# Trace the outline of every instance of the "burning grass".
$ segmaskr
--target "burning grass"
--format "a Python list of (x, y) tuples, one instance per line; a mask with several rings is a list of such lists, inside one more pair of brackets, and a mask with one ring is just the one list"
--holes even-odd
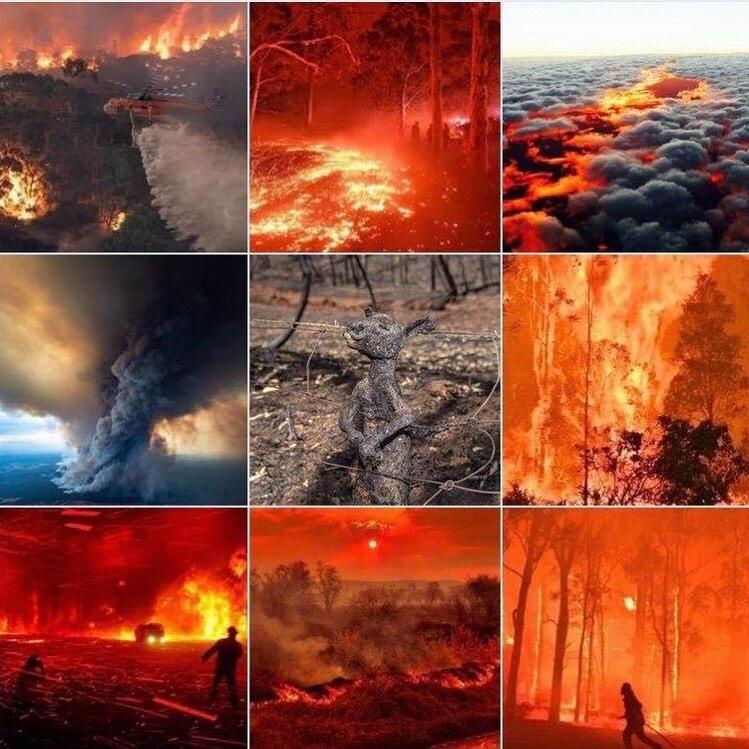
[(380, 675), (358, 680), (333, 701), (277, 701), (253, 706), (251, 710), (251, 731), (253, 746), (274, 749), (291, 746), (320, 747), (340, 746), (353, 747), (423, 747), (446, 741), (462, 739), (497, 730), (499, 720), (497, 707), (499, 698), (498, 671), (493, 669), (494, 677), (481, 683), (462, 686), (445, 684), (436, 679), (415, 679), (406, 675)]

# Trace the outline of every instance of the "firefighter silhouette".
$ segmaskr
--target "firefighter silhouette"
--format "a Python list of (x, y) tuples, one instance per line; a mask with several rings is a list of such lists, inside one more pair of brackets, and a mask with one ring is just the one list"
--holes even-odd
[(21, 705), (28, 705), (31, 696), (31, 692), (34, 687), (42, 681), (44, 674), (44, 666), (42, 661), (36, 653), (27, 658), (17, 677), (15, 684), (14, 693), (15, 700)]
[(638, 700), (632, 688), (631, 684), (625, 682), (621, 687), (621, 691), (624, 709), (624, 714), (622, 718), (626, 719), (626, 726), (623, 732), (623, 737), (625, 749), (632, 749), (632, 736), (637, 737), (640, 741), (649, 746), (659, 749), (661, 745), (646, 736), (644, 732), (645, 726), (645, 722), (642, 704)]
[(236, 684), (236, 672), (237, 664), (243, 653), (243, 649), (236, 639), (238, 632), (235, 627), (231, 626), (227, 629), (227, 637), (218, 640), (202, 655), (201, 660), (206, 663), (215, 653), (216, 657), (215, 669), (210, 694), (210, 701), (213, 702), (217, 696), (219, 686), (222, 680), (226, 681), (229, 696), (232, 707), (239, 708), (239, 702)]

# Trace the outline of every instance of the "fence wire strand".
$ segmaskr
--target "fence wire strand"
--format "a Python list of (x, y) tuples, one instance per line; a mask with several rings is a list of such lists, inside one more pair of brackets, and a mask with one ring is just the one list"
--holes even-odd
[[(498, 425), (501, 419), (478, 419), (478, 415), (488, 404), (499, 386), (501, 378), (501, 360), (499, 346), (499, 332), (493, 331), (434, 330), (423, 333), (418, 337), (438, 337), (493, 342), (497, 372), (496, 377), (488, 394), (468, 419), (432, 424), (412, 424), (413, 428), (439, 432), (457, 428), (473, 427), (489, 439), (491, 446), (491, 455), (481, 466), (460, 479), (438, 480), (434, 478), (406, 477), (375, 470), (362, 466), (353, 466), (322, 459), (322, 465), (330, 468), (378, 476), (398, 480), (412, 486), (418, 484), (437, 487), (435, 491), (421, 504), (428, 505), (443, 492), (458, 489), (474, 494), (498, 497), (500, 490), (473, 489), (462, 484), (487, 470), (494, 460), (497, 453), (495, 438), (481, 425)], [(331, 331), (342, 332), (346, 327), (338, 323), (312, 323), (302, 322), (290, 323), (286, 321), (260, 318), (252, 320), (252, 327), (271, 330), (292, 329), (305, 333), (318, 333), (317, 338), (306, 360), (304, 385), (288, 385), (273, 391), (279, 393), (304, 389), (307, 396), (311, 396), (311, 363), (325, 335)], [(315, 397), (332, 403), (338, 402), (324, 396)], [(291, 421), (291, 415), (289, 407), (286, 418)], [(310, 410), (314, 404), (309, 402)], [(302, 448), (306, 454), (310, 452)]]

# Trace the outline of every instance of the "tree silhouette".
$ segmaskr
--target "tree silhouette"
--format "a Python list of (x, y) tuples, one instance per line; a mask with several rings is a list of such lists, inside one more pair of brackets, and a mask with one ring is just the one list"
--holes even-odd
[(324, 604), (327, 613), (330, 614), (336, 601), (340, 595), (343, 586), (337, 568), (318, 561), (316, 571), (316, 583)]
[(702, 273), (698, 278), (695, 290), (683, 304), (680, 330), (673, 356), (680, 370), (670, 383), (665, 403), (665, 413), (675, 417), (687, 419), (706, 419), (712, 422), (724, 422), (741, 411), (745, 404), (738, 399), (749, 390), (749, 380), (744, 373), (740, 363), (741, 343), (740, 337), (728, 331), (735, 319), (734, 311), (712, 277)]

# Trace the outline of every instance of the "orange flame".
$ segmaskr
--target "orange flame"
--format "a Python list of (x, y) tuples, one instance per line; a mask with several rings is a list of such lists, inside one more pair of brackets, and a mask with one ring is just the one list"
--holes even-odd
[(244, 573), (246, 569), (246, 551), (238, 548), (232, 555), (225, 570), (219, 574), (202, 571), (193, 571), (161, 595), (156, 604), (151, 620), (161, 623), (166, 631), (166, 639), (188, 639), (213, 640), (224, 636), (228, 626), (236, 626), (242, 637), (247, 630), (245, 580)]
[(192, 34), (185, 30), (186, 18), (191, 6), (188, 2), (180, 6), (159, 28), (156, 32), (148, 35), (142, 39), (138, 47), (138, 52), (157, 54), (163, 61), (173, 57), (176, 52), (181, 51), (185, 53), (201, 49), (208, 41), (220, 39), (236, 34), (241, 28), (241, 18), (238, 13), (231, 22), (223, 26), (214, 25), (197, 34)]
[[(519, 415), (505, 421), (505, 489), (516, 483), (540, 496), (559, 499), (575, 493), (579, 457), (575, 445), (582, 434), (582, 411), (575, 399), (583, 381), (586, 338), (587, 286), (591, 281), (593, 310), (591, 338), (595, 353), (592, 378), (590, 428), (614, 425), (626, 429), (641, 430), (652, 416), (661, 412), (667, 390), (677, 368), (669, 356), (669, 336), (681, 310), (681, 303), (692, 291), (698, 274), (710, 270), (710, 256), (651, 256), (643, 267), (641, 258), (626, 256), (540, 256), (524, 257), (513, 273), (505, 276), (506, 319), (522, 320), (523, 340), (531, 340), (531, 383), (536, 394), (528, 401), (527, 386), (509, 368), (505, 390), (505, 412)], [(572, 440), (554, 436), (560, 419), (564, 421)], [(524, 394), (519, 402), (514, 401), (516, 391)], [(532, 218), (539, 221), (545, 213)]]
[(40, 218), (48, 212), (50, 207), (47, 197), (47, 189), (42, 170), (16, 151), (8, 148), (0, 148), (0, 214), (22, 221), (27, 222)]

